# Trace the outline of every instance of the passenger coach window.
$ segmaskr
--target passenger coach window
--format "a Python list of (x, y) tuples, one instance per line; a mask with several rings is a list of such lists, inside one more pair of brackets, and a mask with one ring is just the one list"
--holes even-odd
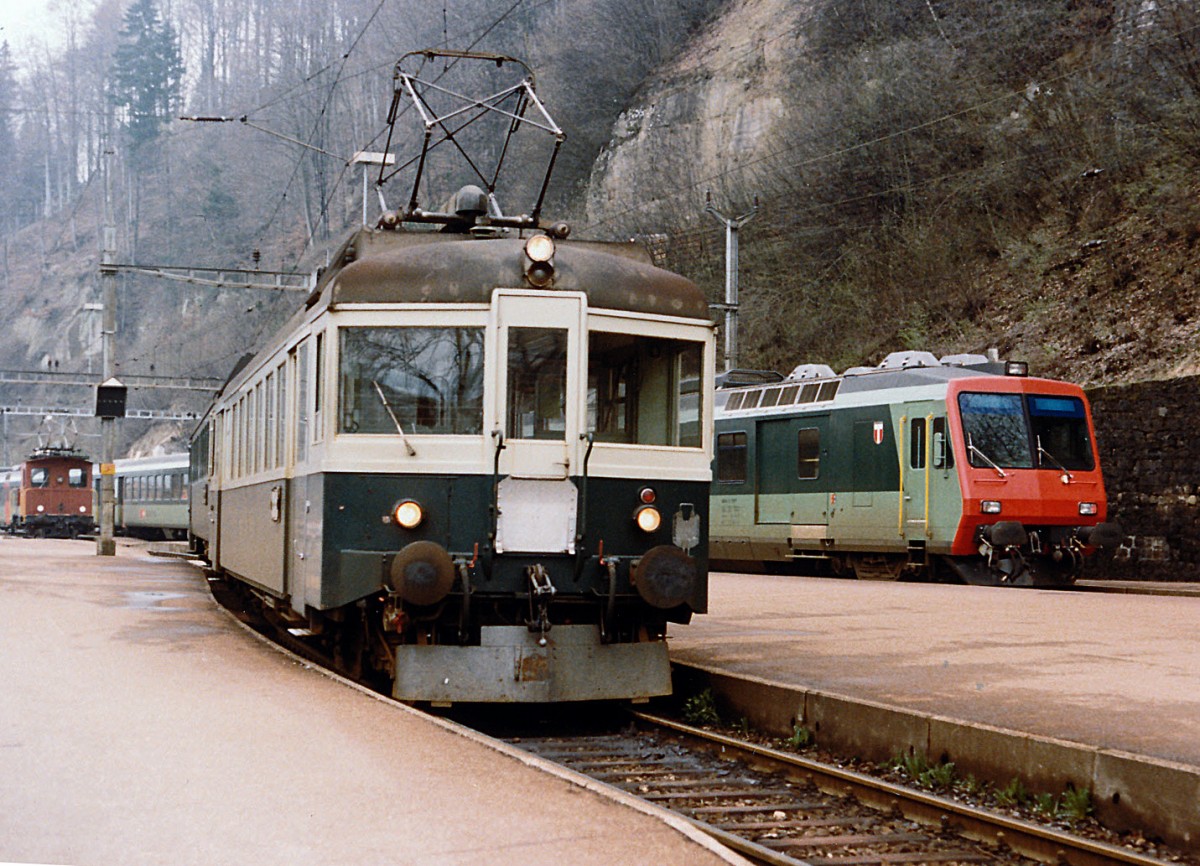
[(717, 439), (716, 480), (723, 483), (740, 483), (745, 481), (747, 476), (747, 434), (743, 432), (719, 433)]
[(398, 422), (405, 434), (481, 434), (482, 426), (484, 330), (480, 328), (398, 328), (364, 327), (341, 329), (340, 394), (339, 431), (345, 433), (396, 435)]
[(588, 428), (595, 432), (597, 441), (650, 445), (702, 447), (703, 411), (702, 379), (703, 345), (693, 342), (596, 331), (589, 334), (588, 377)]
[(798, 452), (797, 475), (799, 479), (815, 479), (819, 477), (820, 446), (819, 428), (803, 428), (798, 431)]

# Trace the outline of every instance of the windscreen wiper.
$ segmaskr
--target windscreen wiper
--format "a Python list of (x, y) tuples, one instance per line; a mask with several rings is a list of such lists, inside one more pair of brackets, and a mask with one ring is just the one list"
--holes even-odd
[(974, 445), (971, 435), (968, 433), (967, 441), (968, 451), (976, 455), (998, 473), (999, 477), (1004, 478), (1008, 477), (1002, 468), (982, 451)]
[(1069, 483), (1074, 479), (1067, 467), (1056, 458), (1042, 446), (1040, 435), (1036, 436), (1036, 442), (1039, 459), (1039, 465), (1042, 463), (1041, 458), (1043, 455), (1048, 458), (1054, 466), (1062, 470), (1064, 484)]

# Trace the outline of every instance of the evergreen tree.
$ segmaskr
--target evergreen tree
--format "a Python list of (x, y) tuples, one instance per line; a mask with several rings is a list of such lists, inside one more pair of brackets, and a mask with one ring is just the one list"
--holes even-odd
[(4, 167), (0, 174), (0, 235), (15, 231), (19, 217), (17, 168), (20, 164), (17, 144), (16, 123), (18, 104), (18, 90), (9, 43), (5, 41), (0, 46), (0, 166)]
[(160, 17), (153, 0), (137, 0), (125, 14), (113, 60), (110, 79), (110, 100), (119, 110), (121, 123), (131, 150), (136, 153), (156, 141), (180, 99), (183, 68), (177, 35), (171, 24)]

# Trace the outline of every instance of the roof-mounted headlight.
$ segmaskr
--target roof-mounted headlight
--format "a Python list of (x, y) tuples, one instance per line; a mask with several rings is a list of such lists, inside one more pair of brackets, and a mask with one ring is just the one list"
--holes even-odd
[(553, 257), (555, 253), (555, 244), (552, 238), (544, 234), (536, 234), (527, 239), (524, 249), (527, 260), (524, 270), (526, 280), (533, 286), (537, 288), (544, 288), (552, 282), (554, 277), (554, 270)]
[(1005, 364), (1005, 376), (1024, 377), (1028, 376), (1028, 362), (1022, 361), (1007, 361)]
[(536, 234), (527, 239), (525, 245), (525, 255), (534, 263), (546, 263), (551, 261), (555, 252), (555, 245), (553, 240), (550, 236), (543, 234)]

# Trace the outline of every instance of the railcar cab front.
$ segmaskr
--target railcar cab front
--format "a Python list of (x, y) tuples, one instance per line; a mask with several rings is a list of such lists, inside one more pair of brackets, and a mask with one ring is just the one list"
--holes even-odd
[(1118, 525), (1107, 521), (1107, 502), (1089, 407), (1081, 388), (1069, 383), (1012, 375), (952, 380), (946, 398), (963, 492), (963, 518), (954, 542), (954, 554), (980, 553), (994, 567), (1013, 572), (1030, 569), (1025, 552), (1070, 576), (1079, 570), (1086, 547), (1116, 547), (1124, 538)]

